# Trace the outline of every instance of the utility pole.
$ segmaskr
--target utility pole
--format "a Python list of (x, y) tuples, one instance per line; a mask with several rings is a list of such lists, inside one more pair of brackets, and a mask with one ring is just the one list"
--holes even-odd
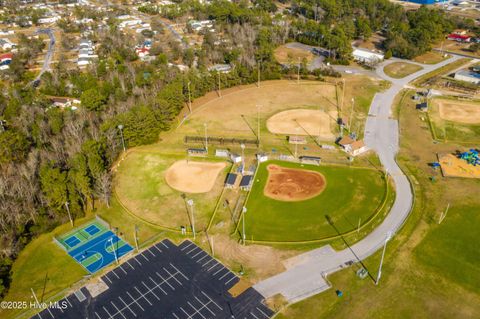
[(208, 141), (207, 128), (208, 124), (206, 123), (204, 123), (204, 127), (205, 141), (205, 148), (208, 153)]
[(125, 143), (123, 134), (123, 130), (124, 126), (121, 124), (120, 123), (117, 127), (120, 131), (122, 143), (124, 153), (126, 150)]
[(242, 216), (242, 233), (243, 245), (245, 245), (246, 238), (245, 227), (245, 215), (247, 211), (247, 208), (245, 207), (243, 207)]
[(197, 239), (196, 238), (195, 226), (194, 213), (194, 201), (191, 199), (190, 198), (187, 202), (187, 203), (191, 210), (191, 225), (193, 236), (193, 240)]
[(66, 200), (65, 204), (69, 219), (72, 227), (74, 226), (69, 207), (69, 202), (67, 201)]
[(301, 83), (300, 82), (300, 58), (298, 58), (298, 63), (297, 78), (297, 84)]
[(350, 115), (349, 122), (349, 129), (351, 133), (352, 131), (351, 125), (353, 116), (354, 108), (354, 99), (352, 96), (352, 103)]
[(190, 80), (187, 84), (188, 94), (188, 100), (189, 112), (192, 113), (191, 95), (190, 86)]
[(381, 273), (383, 264), (384, 257), (386, 249), (387, 242), (391, 239), (392, 235), (391, 231), (387, 232), (385, 240), (383, 249), (380, 263), (378, 273), (377, 278), (375, 282), (375, 285), (379, 285), (378, 284), (381, 277)]
[(260, 121), (259, 112), (261, 105), (258, 104), (256, 105), (257, 109), (257, 135), (258, 143), (258, 147), (260, 147)]
[(138, 229), (139, 229), (138, 225), (135, 225), (134, 228), (134, 238), (137, 251), (137, 252), (139, 251), (138, 238)]
[(341, 112), (343, 112), (344, 103), (345, 95), (345, 80), (343, 77), (342, 82), (342, 103)]
[(260, 67), (260, 63), (262, 62), (258, 61), (257, 66), (257, 88), (260, 88), (260, 81), (261, 77), (260, 72), (261, 72)]

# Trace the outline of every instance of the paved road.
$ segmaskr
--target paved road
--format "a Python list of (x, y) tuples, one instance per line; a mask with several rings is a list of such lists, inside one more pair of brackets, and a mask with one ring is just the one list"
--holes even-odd
[(42, 68), (40, 72), (32, 82), (30, 82), (31, 85), (39, 81), (44, 72), (48, 71), (50, 67), (50, 65), (53, 55), (55, 48), (55, 42), (56, 42), (53, 30), (48, 28), (49, 29), (41, 29), (37, 30), (37, 34), (43, 33), (48, 35), (50, 39)]
[(411, 81), (429, 72), (459, 59), (459, 56), (454, 56), (435, 65), (422, 65), (424, 69), (402, 79), (392, 79), (383, 72), (384, 66), (399, 60), (395, 59), (383, 62), (377, 69), (376, 73), (379, 77), (392, 82), (392, 86), (384, 92), (376, 94), (371, 104), (365, 130), (365, 144), (377, 153), (382, 164), (395, 182), (396, 198), (391, 210), (381, 225), (366, 237), (349, 248), (337, 252), (327, 245), (295, 257), (296, 265), (286, 271), (258, 283), (253, 287), (267, 298), (281, 293), (290, 302), (296, 302), (331, 288), (325, 279), (327, 275), (346, 267), (351, 263), (367, 258), (382, 247), (388, 234), (394, 235), (404, 223), (410, 212), (413, 202), (413, 197), (409, 182), (407, 178), (396, 163), (395, 158), (399, 148), (398, 121), (390, 118), (392, 106), (396, 95)]

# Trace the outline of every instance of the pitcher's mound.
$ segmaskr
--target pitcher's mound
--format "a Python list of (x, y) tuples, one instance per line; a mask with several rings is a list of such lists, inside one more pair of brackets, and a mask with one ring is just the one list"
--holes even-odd
[(182, 192), (191, 193), (206, 193), (212, 189), (218, 176), (222, 169), (226, 167), (226, 163), (198, 162), (182, 160), (176, 162), (167, 169), (165, 176), (166, 181), (170, 187)]
[(287, 135), (305, 135), (318, 136), (325, 139), (331, 139), (335, 138), (332, 132), (331, 127), (332, 117), (335, 118), (336, 114), (329, 114), (323, 111), (304, 109), (294, 109), (281, 112), (274, 115), (267, 120), (267, 128), (271, 133)]
[(273, 199), (281, 201), (303, 201), (317, 196), (323, 191), (326, 185), (326, 181), (323, 175), (317, 172), (309, 170), (286, 168), (271, 164), (267, 166), (268, 173), (268, 179), (264, 191), (264, 195)]

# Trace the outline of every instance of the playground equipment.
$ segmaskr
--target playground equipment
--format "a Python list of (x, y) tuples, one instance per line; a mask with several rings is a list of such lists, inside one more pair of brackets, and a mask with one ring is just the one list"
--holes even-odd
[(468, 162), (467, 163), (474, 166), (479, 165), (480, 165), (480, 159), (478, 150), (474, 149), (471, 149), (467, 152), (460, 153), (459, 157), (464, 160)]

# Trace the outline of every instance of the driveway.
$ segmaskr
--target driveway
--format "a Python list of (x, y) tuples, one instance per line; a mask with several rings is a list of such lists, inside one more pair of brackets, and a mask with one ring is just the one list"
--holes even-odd
[(365, 128), (365, 144), (377, 153), (383, 166), (395, 183), (396, 196), (393, 206), (381, 225), (363, 239), (349, 248), (337, 252), (327, 245), (295, 257), (299, 262), (294, 266), (283, 272), (258, 283), (253, 287), (266, 298), (279, 294), (283, 295), (289, 303), (300, 301), (330, 288), (325, 276), (344, 268), (354, 262), (360, 261), (370, 256), (380, 249), (389, 235), (393, 236), (402, 226), (410, 213), (413, 203), (413, 195), (408, 179), (397, 164), (395, 158), (399, 148), (398, 121), (391, 118), (392, 108), (395, 96), (411, 81), (427, 73), (459, 59), (458, 55), (434, 65), (423, 65), (423, 69), (402, 79), (392, 79), (383, 72), (384, 66), (401, 60), (395, 59), (385, 61), (377, 67), (376, 73), (379, 77), (392, 82), (392, 86), (384, 92), (376, 94), (371, 104)]

